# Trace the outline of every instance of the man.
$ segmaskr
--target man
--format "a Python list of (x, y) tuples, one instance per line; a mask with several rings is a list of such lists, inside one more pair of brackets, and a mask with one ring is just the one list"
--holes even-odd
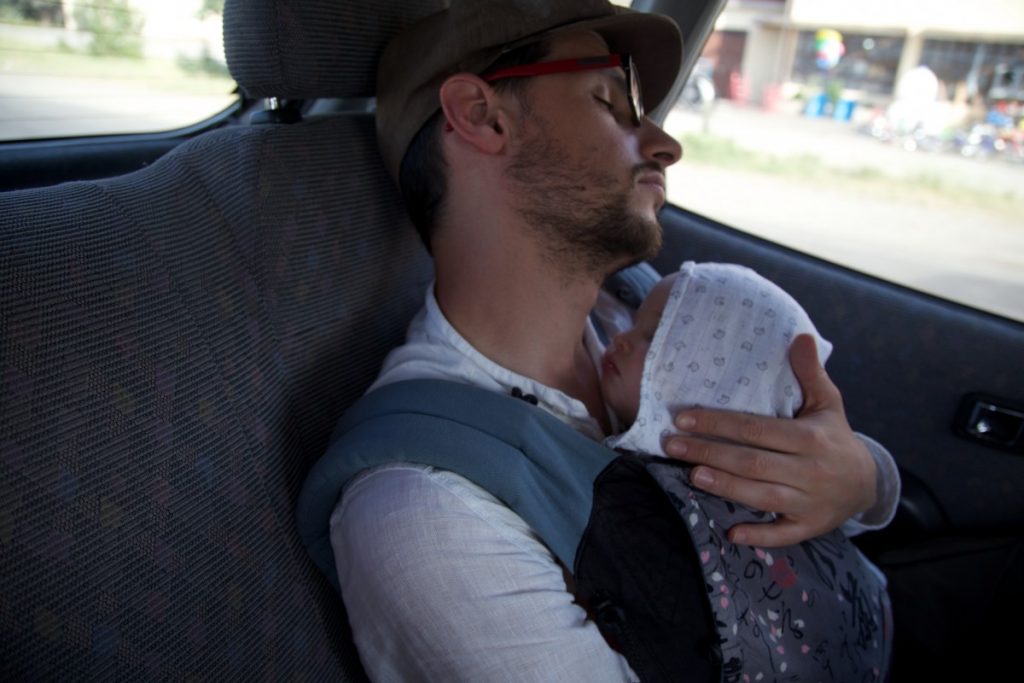
[[(436, 281), (403, 346), (390, 355), (373, 389), (405, 379), (440, 377), (527, 399), (597, 441), (614, 430), (599, 388), (598, 364), (603, 348), (588, 318), (607, 275), (656, 253), (662, 238), (656, 215), (664, 202), (664, 171), (681, 158), (681, 146), (642, 114), (666, 95), (681, 58), (679, 30), (666, 18), (617, 10), (602, 0), (552, 2), (456, 0), (450, 9), (418, 23), (389, 45), (379, 69), (378, 131), (385, 162), (399, 184), (436, 264)], [(373, 680), (623, 681), (635, 678), (624, 658), (609, 646), (570, 591), (564, 569), (528, 525), (492, 495), (454, 473), (400, 462), (364, 472), (347, 487), (331, 518), (331, 538), (339, 581), (362, 662)], [(897, 477), (890, 457), (849, 430), (838, 393), (814, 358), (798, 354), (792, 359), (807, 400), (799, 418), (789, 421), (696, 410), (680, 416), (676, 425), (697, 436), (668, 439), (667, 453), (695, 464), (694, 483), (701, 488), (780, 515), (775, 524), (735, 527), (729, 532), (732, 542), (766, 546), (790, 544), (834, 528), (860, 512), (864, 523), (885, 524), (893, 511)]]

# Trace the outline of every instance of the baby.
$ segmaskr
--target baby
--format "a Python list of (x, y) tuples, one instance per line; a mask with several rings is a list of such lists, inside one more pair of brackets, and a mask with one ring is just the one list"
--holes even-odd
[(604, 399), (622, 426), (631, 428), (609, 444), (616, 448), (659, 454), (664, 431), (671, 427), (671, 418), (680, 408), (697, 406), (723, 408), (776, 417), (794, 417), (802, 402), (802, 392), (787, 359), (792, 340), (803, 332), (814, 336), (820, 361), (824, 364), (833, 346), (819, 335), (804, 309), (782, 289), (748, 269), (735, 265), (685, 262), (678, 272), (665, 277), (653, 288), (636, 313), (633, 327), (615, 337), (604, 355), (601, 382)]
[(839, 530), (794, 546), (768, 550), (730, 543), (725, 534), (736, 522), (771, 522), (775, 515), (722, 499), (690, 485), (688, 465), (664, 460), (661, 443), (673, 431), (672, 416), (688, 406), (716, 407), (775, 417), (794, 417), (802, 403), (802, 391), (788, 361), (789, 346), (798, 334), (812, 334), (823, 364), (833, 346), (820, 336), (806, 313), (792, 297), (751, 270), (735, 265), (687, 262), (653, 288), (636, 313), (633, 327), (615, 337), (602, 359), (601, 386), (607, 404), (625, 431), (605, 442), (612, 448), (644, 454), (649, 473), (657, 480), (686, 523), (704, 574), (723, 652), (723, 680), (884, 680), (892, 635), (884, 578)]

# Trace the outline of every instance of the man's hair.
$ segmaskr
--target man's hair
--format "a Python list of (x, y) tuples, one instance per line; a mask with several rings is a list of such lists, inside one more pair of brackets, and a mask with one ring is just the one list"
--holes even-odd
[[(402, 161), (399, 174), (399, 184), (406, 209), (428, 253), (432, 253), (431, 240), (437, 226), (438, 217), (447, 196), (447, 175), (448, 169), (441, 147), (441, 130), (444, 117), (440, 108), (419, 130), (407, 149)], [(549, 53), (551, 48), (550, 40), (542, 40), (512, 50), (498, 58), (485, 72), (542, 61)], [(509, 78), (496, 81), (493, 86), (496, 91), (512, 93), (524, 106), (526, 104), (523, 96), (526, 80), (522, 78)]]

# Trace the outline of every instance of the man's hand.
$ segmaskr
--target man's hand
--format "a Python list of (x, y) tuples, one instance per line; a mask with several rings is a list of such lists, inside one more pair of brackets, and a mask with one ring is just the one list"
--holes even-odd
[[(852, 516), (873, 506), (876, 494), (876, 466), (865, 444), (855, 436), (847, 421), (841, 395), (817, 359), (815, 343), (809, 335), (799, 335), (790, 348), (790, 362), (804, 394), (804, 404), (795, 419), (771, 418), (707, 409), (691, 409), (676, 416), (676, 426), (689, 435), (668, 437), (664, 444), (667, 455), (697, 465), (691, 473), (691, 483), (704, 490), (758, 509), (776, 513), (778, 519), (772, 523), (735, 525), (727, 535), (732, 542), (767, 547), (795, 544), (833, 530)], [(703, 438), (725, 439), (728, 444)]]

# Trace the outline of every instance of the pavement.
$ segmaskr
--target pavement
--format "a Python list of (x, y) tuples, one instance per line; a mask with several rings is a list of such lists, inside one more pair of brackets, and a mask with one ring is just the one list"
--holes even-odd
[[(665, 129), (675, 136), (709, 134), (733, 140), (738, 147), (783, 158), (810, 155), (820, 159), (824, 177), (805, 179), (687, 162), (686, 157), (668, 172), (668, 198), (674, 203), (730, 225), (844, 265), (892, 281), (1024, 322), (1024, 165), (997, 160), (966, 159), (953, 154), (908, 152), (857, 132), (857, 125), (826, 119), (808, 119), (795, 113), (767, 112), (718, 101), (709, 116), (677, 109), (667, 119)], [(849, 174), (837, 173), (838, 180), (828, 177), (828, 169), (862, 171), (868, 168), (881, 179), (866, 183), (841, 181)], [(942, 193), (901, 191), (909, 186), (901, 181), (923, 179), (946, 190)], [(978, 194), (992, 194), (1001, 208), (988, 208), (978, 201)], [(901, 179), (887, 188), (885, 178)]]
[(237, 97), (231, 94), (198, 95), (160, 90), (159, 83), (125, 82), (114, 79), (26, 75), (0, 73), (0, 140), (17, 140), (38, 138), (149, 132), (174, 129), (194, 124), (226, 109)]

